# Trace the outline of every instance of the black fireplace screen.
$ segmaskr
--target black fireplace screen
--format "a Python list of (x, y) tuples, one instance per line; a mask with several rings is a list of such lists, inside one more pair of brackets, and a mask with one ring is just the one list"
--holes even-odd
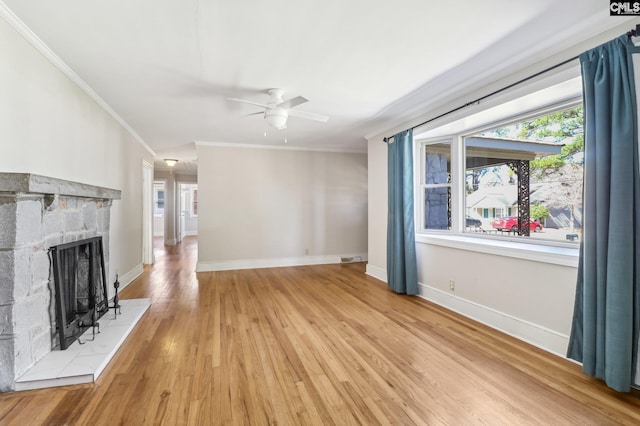
[(108, 311), (107, 285), (106, 285), (102, 237), (95, 237), (60, 245), (51, 248), (54, 272), (56, 308), (56, 326), (60, 349), (64, 350), (80, 336), (89, 327), (95, 327), (99, 318)]

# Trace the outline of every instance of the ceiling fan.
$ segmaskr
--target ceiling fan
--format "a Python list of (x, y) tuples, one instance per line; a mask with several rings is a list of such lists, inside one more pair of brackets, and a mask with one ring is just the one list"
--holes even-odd
[(264, 111), (250, 114), (248, 115), (258, 115), (263, 114), (266, 121), (269, 125), (279, 130), (287, 128), (286, 123), (289, 116), (303, 118), (323, 122), (327, 122), (330, 117), (319, 114), (301, 111), (293, 108), (304, 103), (308, 102), (308, 99), (300, 96), (284, 101), (282, 97), (284, 92), (282, 89), (273, 88), (266, 91), (270, 97), (269, 101), (265, 104), (247, 100), (234, 98), (227, 98), (231, 101), (246, 103), (264, 108)]

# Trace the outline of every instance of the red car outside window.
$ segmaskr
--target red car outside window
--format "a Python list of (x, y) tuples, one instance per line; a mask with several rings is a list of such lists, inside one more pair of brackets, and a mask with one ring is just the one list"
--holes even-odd
[[(512, 217), (501, 218), (497, 219), (492, 222), (492, 227), (500, 231), (504, 230), (513, 232), (517, 231), (518, 227), (518, 216), (510, 216)], [(529, 221), (529, 225), (530, 231), (536, 232), (540, 232), (543, 228), (540, 222), (533, 220)]]

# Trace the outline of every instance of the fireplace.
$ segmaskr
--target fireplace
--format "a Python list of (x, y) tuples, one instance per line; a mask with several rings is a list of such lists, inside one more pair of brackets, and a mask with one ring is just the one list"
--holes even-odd
[(102, 237), (94, 237), (52, 247), (50, 251), (53, 262), (53, 273), (55, 286), (56, 336), (54, 340), (56, 347), (65, 350), (89, 328), (98, 328), (98, 319), (104, 315), (109, 309), (103, 254)]
[[(89, 256), (87, 251), (101, 252), (104, 260), (102, 264), (84, 260), (86, 268), (80, 275), (81, 280), (90, 275), (97, 276), (103, 286), (109, 275), (109, 241), (110, 213), (113, 200), (120, 200), (121, 191), (32, 174), (12, 173), (0, 173), (0, 392), (14, 389), (16, 380), (52, 350), (62, 346), (57, 331), (58, 320), (55, 308), (57, 293), (54, 282), (54, 258), (63, 253), (51, 247), (60, 248), (83, 240), (101, 238), (100, 248), (78, 245), (78, 250)], [(86, 302), (79, 302), (72, 313), (64, 314), (76, 324), (70, 326), (82, 328), (88, 321), (86, 317), (76, 318), (77, 312), (87, 308), (82, 306)], [(71, 261), (55, 260), (60, 265), (64, 265)], [(101, 290), (97, 290), (103, 299), (108, 298)], [(89, 316), (96, 315), (89, 308)], [(75, 290), (84, 298), (81, 290)], [(66, 266), (60, 266), (62, 272)]]

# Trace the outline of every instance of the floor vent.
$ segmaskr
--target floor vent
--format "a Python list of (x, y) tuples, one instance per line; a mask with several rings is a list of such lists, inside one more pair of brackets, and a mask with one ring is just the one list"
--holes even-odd
[(347, 263), (362, 262), (363, 260), (362, 256), (341, 256), (340, 259), (341, 263)]

